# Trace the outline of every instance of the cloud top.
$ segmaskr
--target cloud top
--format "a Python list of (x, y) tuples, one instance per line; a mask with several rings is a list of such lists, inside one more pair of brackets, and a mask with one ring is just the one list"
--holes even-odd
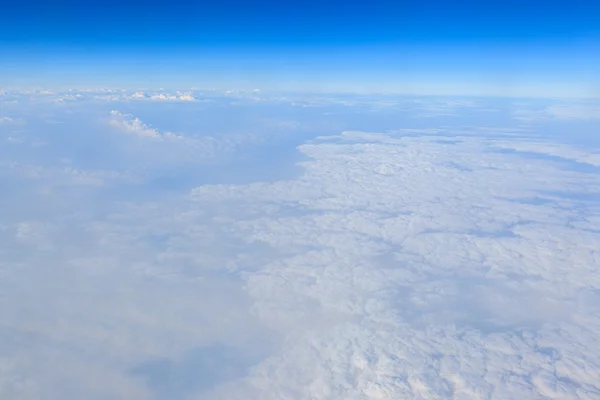
[[(600, 229), (600, 150), (592, 145), (568, 145), (512, 118), (507, 108), (501, 125), (489, 116), (498, 114), (484, 101), (405, 99), (302, 98), (278, 97), (259, 103), (241, 96), (209, 103), (172, 104), (130, 101), (131, 92), (86, 92), (82, 102), (11, 105), (10, 116), (29, 118), (25, 127), (2, 126), (2, 135), (20, 141), (0, 141), (0, 229), (1, 351), (5, 360), (0, 377), (0, 398), (90, 398), (239, 400), (420, 399), (595, 399), (600, 393), (600, 352), (595, 345), (600, 327)], [(121, 97), (118, 107), (88, 97), (100, 94)], [(226, 173), (239, 177), (260, 170), (249, 179), (230, 180)], [(272, 172), (295, 167), (294, 172), (273, 177)], [(343, 130), (346, 125), (369, 126), (374, 129)], [(161, 127), (178, 126), (179, 137)], [(292, 102), (312, 105), (292, 109)], [(161, 121), (159, 129), (148, 122)], [(45, 146), (32, 145), (43, 138)], [(579, 129), (583, 122), (567, 125)]]

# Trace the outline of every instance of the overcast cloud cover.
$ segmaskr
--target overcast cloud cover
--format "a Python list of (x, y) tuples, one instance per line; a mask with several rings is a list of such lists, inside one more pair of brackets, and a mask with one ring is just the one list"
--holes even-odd
[(0, 97), (0, 399), (204, 399), (209, 400), (442, 399), (600, 399), (600, 149), (600, 104), (596, 101), (266, 94), (259, 91), (4, 91)]

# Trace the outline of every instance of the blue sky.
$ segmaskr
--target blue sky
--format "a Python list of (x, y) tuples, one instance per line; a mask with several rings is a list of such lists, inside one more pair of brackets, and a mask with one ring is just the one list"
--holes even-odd
[(0, 19), (0, 49), (5, 55), (0, 61), (0, 85), (5, 86), (216, 87), (231, 87), (325, 91), (389, 92), (431, 94), (469, 94), (597, 96), (600, 90), (600, 4), (594, 1), (507, 1), (503, 2), (379, 1), (307, 1), (297, 2), (251, 1), (189, 2), (96, 1), (86, 2), (61, 0), (56, 2), (23, 1), (5, 6)]

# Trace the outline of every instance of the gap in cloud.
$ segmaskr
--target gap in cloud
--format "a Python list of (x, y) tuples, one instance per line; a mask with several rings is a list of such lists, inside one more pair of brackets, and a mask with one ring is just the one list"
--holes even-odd
[(556, 323), (569, 320), (570, 316), (569, 308), (558, 307), (550, 301), (535, 287), (542, 281), (534, 276), (507, 274), (502, 278), (489, 278), (457, 275), (442, 280), (432, 277), (425, 277), (415, 285), (397, 289), (388, 293), (388, 298), (393, 306), (398, 317), (421, 329), (433, 324), (438, 325), (453, 325), (462, 330), (467, 329), (477, 330), (483, 334), (503, 333), (523, 330), (536, 331), (545, 323)]
[(264, 351), (257, 344), (252, 344), (245, 347), (239, 347), (218, 343), (187, 350), (183, 355), (176, 358), (157, 358), (145, 361), (133, 367), (129, 372), (134, 376), (142, 379), (147, 387), (151, 390), (154, 399), (158, 400), (183, 399), (192, 394), (197, 396), (222, 384), (246, 376), (249, 368), (264, 359)]
[(600, 119), (588, 120), (579, 120), (578, 119), (565, 121), (558, 120), (549, 122), (545, 121), (531, 125), (537, 130), (542, 133), (543, 137), (553, 140), (559, 143), (568, 145), (585, 146), (600, 148)]
[(555, 198), (561, 199), (570, 200), (583, 204), (588, 203), (600, 203), (600, 192), (588, 192), (566, 191), (546, 191), (542, 193)]
[(524, 151), (512, 149), (496, 149), (492, 152), (509, 155), (510, 154), (535, 160), (549, 161), (560, 169), (564, 170), (577, 172), (581, 173), (600, 174), (600, 166), (590, 164), (563, 157), (547, 154), (528, 151)]

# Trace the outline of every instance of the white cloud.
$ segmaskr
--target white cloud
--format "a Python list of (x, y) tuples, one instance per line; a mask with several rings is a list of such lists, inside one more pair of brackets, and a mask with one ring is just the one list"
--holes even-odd
[(146, 95), (142, 92), (137, 92), (130, 96), (130, 99), (146, 99)]
[(139, 100), (162, 101), (194, 101), (196, 100), (194, 96), (188, 93), (179, 93), (175, 94), (163, 93), (146, 93), (138, 91), (128, 97), (132, 100)]
[[(141, 101), (157, 101), (188, 102), (195, 101), (206, 102), (209, 100), (203, 99), (197, 99), (193, 91), (173, 91), (175, 92), (158, 91), (160, 92), (139, 90), (135, 91), (122, 89), (123, 90), (103, 89), (69, 89), (67, 90), (54, 91), (44, 90), (26, 90), (0, 93), (5, 98), (4, 102), (17, 102), (16, 98), (32, 103), (49, 103), (68, 104), (74, 102), (80, 102), (107, 101), (114, 102), (130, 100)], [(13, 100), (9, 100), (12, 96)]]
[(176, 100), (178, 99), (176, 96), (162, 93), (160, 94), (154, 94), (150, 96), (150, 100)]
[(116, 110), (111, 110), (111, 118), (108, 123), (123, 132), (143, 137), (161, 138), (160, 133), (155, 129), (149, 127), (140, 120), (140, 119), (129, 114), (124, 114)]
[[(588, 325), (599, 326), (600, 308), (595, 301), (594, 311), (579, 308), (579, 293), (597, 291), (600, 283), (595, 277), (595, 265), (599, 265), (600, 234), (566, 227), (565, 223), (579, 214), (576, 209), (556, 208), (551, 204), (530, 205), (525, 199), (545, 191), (564, 190), (571, 185), (587, 184), (587, 191), (598, 193), (600, 185), (595, 177), (548, 168), (547, 164), (484, 151), (489, 145), (485, 138), (462, 137), (463, 142), (447, 147), (431, 138), (405, 138), (355, 133), (300, 147), (312, 159), (305, 164), (306, 174), (297, 180), (266, 185), (203, 187), (193, 193), (202, 208), (209, 201), (244, 201), (244, 208), (258, 207), (265, 215), (235, 223), (247, 239), (264, 242), (287, 256), (274, 260), (257, 272), (247, 274), (247, 288), (255, 300), (255, 311), (266, 324), (288, 338), (286, 347), (254, 369), (249, 377), (215, 394), (215, 398), (243, 399), (247, 392), (260, 399), (399, 398), (592, 398), (600, 393), (596, 371), (600, 364), (600, 353), (583, 351), (593, 347), (593, 334)], [(266, 204), (281, 205), (271, 214)], [(320, 315), (329, 323), (319, 323)]]
[[(0, 253), (3, 358), (0, 398), (135, 398), (262, 399), (493, 399), (597, 398), (600, 393), (600, 351), (594, 346), (600, 325), (600, 230), (599, 174), (565, 167), (559, 160), (526, 156), (525, 152), (552, 155), (594, 166), (597, 150), (532, 140), (529, 132), (500, 128), (456, 129), (435, 126), (430, 129), (405, 128), (385, 133), (353, 131), (316, 138), (298, 148), (305, 157), (300, 175), (281, 181), (231, 185), (203, 185), (189, 191), (140, 197), (130, 186), (106, 187), (105, 181), (125, 183), (118, 173), (70, 165), (66, 167), (2, 162), (0, 179), (13, 189), (2, 196), (0, 238), (6, 245)], [(165, 164), (164, 152), (177, 159), (247, 143), (243, 139), (186, 138), (176, 141), (137, 141), (128, 156), (141, 156), (152, 168)], [(166, 136), (133, 116), (113, 110), (110, 125), (131, 135), (156, 138)], [(299, 127), (282, 117), (262, 121), (287, 131)], [(26, 192), (20, 185), (35, 181)]]
[(183, 94), (178, 97), (179, 100), (184, 101), (194, 101), (195, 99), (192, 95), (188, 94)]

